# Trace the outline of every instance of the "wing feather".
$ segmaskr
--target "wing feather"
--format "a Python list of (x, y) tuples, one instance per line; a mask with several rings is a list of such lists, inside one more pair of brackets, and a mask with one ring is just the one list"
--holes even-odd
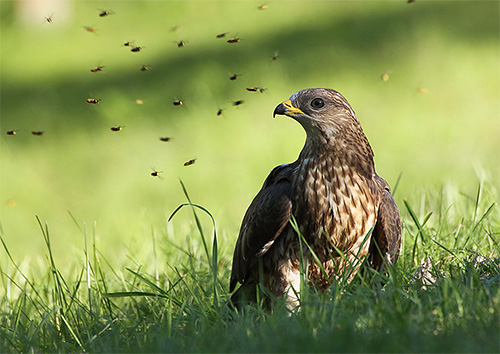
[(381, 195), (381, 200), (378, 211), (378, 215), (375, 227), (372, 236), (372, 243), (370, 249), (370, 263), (373, 268), (378, 269), (385, 263), (395, 264), (399, 255), (401, 244), (401, 221), (399, 211), (390, 191), (389, 187), (386, 181), (377, 176), (379, 184), (382, 190)]
[(243, 283), (247, 276), (250, 269), (258, 258), (265, 254), (272, 246), (277, 237), (279, 236), (288, 224), (292, 213), (291, 190), (290, 175), (291, 171), (290, 165), (283, 165), (277, 167), (270, 173), (263, 186), (250, 205), (244, 217), (235, 249), (230, 283), (230, 291), (233, 291), (238, 282)]

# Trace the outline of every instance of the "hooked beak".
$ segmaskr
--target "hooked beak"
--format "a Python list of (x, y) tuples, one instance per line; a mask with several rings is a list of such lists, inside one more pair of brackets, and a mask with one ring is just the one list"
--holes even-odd
[(300, 114), (304, 114), (300, 109), (293, 106), (291, 100), (287, 100), (278, 105), (275, 109), (273, 113), (273, 118), (277, 115), (286, 115), (292, 117), (295, 115)]

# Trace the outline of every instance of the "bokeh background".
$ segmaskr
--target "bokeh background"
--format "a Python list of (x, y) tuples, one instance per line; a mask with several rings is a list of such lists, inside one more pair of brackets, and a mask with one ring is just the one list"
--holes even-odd
[[(183, 211), (167, 224), (167, 217), (185, 200), (179, 181), (183, 181), (193, 201), (207, 208), (216, 219), (222, 253), (230, 257), (244, 212), (270, 170), (276, 165), (295, 161), (306, 135), (297, 123), (285, 117), (271, 118), (275, 106), (298, 90), (311, 87), (327, 87), (339, 90), (353, 106), (375, 151), (376, 171), (393, 186), (401, 175), (395, 197), (404, 215), (403, 200), (420, 201), (423, 195), (448, 187), (473, 197), (481, 180), (498, 186), (500, 174), (500, 98), (499, 2), (488, 1), (296, 1), (5, 1), (1, 1), (1, 50), (0, 221), (2, 234), (14, 258), (35, 261), (46, 254), (44, 243), (35, 215), (48, 224), (54, 254), (60, 265), (80, 259), (85, 242), (81, 227), (90, 239), (95, 235), (100, 251), (113, 261), (150, 253), (152, 240), (167, 238), (180, 243), (192, 234), (192, 216)], [(134, 53), (122, 44), (131, 41), (142, 50)], [(247, 92), (249, 86), (265, 87), (265, 92)], [(88, 98), (100, 99), (98, 106), (85, 103)], [(102, 72), (89, 72), (98, 65), (104, 65)], [(185, 167), (184, 162), (196, 158), (195, 164)], [(183, 106), (173, 106), (173, 100), (183, 100)], [(239, 43), (226, 43), (232, 37), (240, 38)], [(109, 130), (116, 125), (124, 126), (119, 132)], [(160, 178), (151, 176), (153, 170), (160, 171)], [(160, 142), (159, 137), (171, 137), (169, 142)], [(32, 135), (31, 131), (44, 131), (42, 136)], [(100, 18), (103, 9), (113, 13)], [(232, 104), (239, 99), (245, 102), (237, 107)], [(148, 71), (139, 70), (142, 65), (149, 65)], [(226, 38), (215, 36), (227, 32)]]

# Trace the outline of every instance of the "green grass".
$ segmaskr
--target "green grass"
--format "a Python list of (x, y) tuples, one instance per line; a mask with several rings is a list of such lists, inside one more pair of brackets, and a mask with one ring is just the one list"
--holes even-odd
[[(176, 223), (176, 213), (185, 213), (192, 208), (195, 227), (183, 244), (174, 244), (172, 235), (152, 235), (149, 244), (156, 248), (149, 251), (144, 259), (131, 250), (128, 261), (118, 265), (103, 256), (95, 239), (95, 230), (89, 230), (76, 223), (76, 232), (81, 232), (87, 245), (72, 269), (58, 268), (51, 248), (50, 227), (37, 218), (46, 248), (45, 271), (37, 276), (29, 275), (30, 269), (10, 257), (8, 245), (3, 243), (9, 261), (0, 278), (8, 294), (2, 300), (3, 313), (0, 328), (0, 348), (1, 352), (58, 351), (122, 352), (190, 351), (201, 352), (227, 351), (308, 352), (314, 351), (370, 352), (497, 352), (499, 348), (500, 290), (500, 262), (498, 237), (500, 233), (500, 212), (494, 200), (498, 200), (498, 193), (490, 186), (480, 187), (475, 197), (435, 191), (439, 198), (416, 206), (406, 201), (403, 215), (405, 244), (398, 264), (390, 269), (387, 275), (367, 272), (348, 285), (336, 284), (328, 293), (318, 293), (306, 288), (301, 297), (300, 311), (290, 314), (283, 303), (271, 314), (257, 307), (250, 307), (238, 314), (227, 303), (230, 253), (218, 251), (218, 244), (223, 241), (208, 210), (189, 202), (173, 213), (171, 222)], [(414, 273), (424, 258), (431, 260), (431, 265), (425, 272), (436, 280), (430, 284)], [(418, 216), (415, 212), (420, 207), (426, 216)]]
[[(44, 7), (31, 17), (23, 17), (22, 2), (0, 1), (0, 233), (4, 248), (0, 253), (0, 352), (52, 351), (473, 351), (498, 352), (499, 323), (498, 269), (500, 218), (497, 204), (500, 150), (498, 115), (500, 110), (499, 31), (499, 3), (490, 1), (458, 2), (418, 1), (410, 5), (403, 1), (269, 1), (267, 10), (258, 10), (261, 1), (162, 1), (64, 2), (67, 8)], [(306, 293), (299, 313), (289, 316), (283, 307), (271, 315), (255, 308), (239, 315), (226, 306), (231, 257), (242, 216), (272, 167), (296, 159), (305, 137), (298, 123), (284, 118), (271, 119), (273, 109), (294, 92), (307, 87), (331, 87), (343, 93), (351, 103), (374, 150), (377, 172), (391, 184), (404, 221), (403, 254), (382, 288), (376, 274), (367, 274), (348, 286), (339, 285), (327, 294)], [(423, 260), (430, 259), (436, 283), (423, 288), (412, 276)], [(188, 201), (178, 179), (188, 188), (197, 218), (185, 205), (167, 222), (178, 206)], [(224, 31), (243, 39), (234, 46), (214, 37)], [(121, 44), (131, 39), (145, 49), (134, 54)], [(84, 103), (89, 96), (103, 99), (97, 107)], [(264, 94), (245, 91), (248, 86), (266, 87)], [(116, 12), (105, 19), (97, 16), (100, 8)], [(105, 64), (104, 73), (90, 73), (90, 68)], [(99, 28), (99, 34), (87, 33), (82, 26)], [(234, 108), (231, 101), (245, 99), (245, 104)], [(20, 129), (15, 137), (4, 134), (9, 129)], [(194, 157), (197, 163), (186, 168), (182, 164)], [(144, 63), (152, 66), (146, 73), (137, 69)], [(44, 136), (31, 136), (31, 130), (44, 130)], [(152, 169), (161, 171), (161, 179), (150, 176)], [(174, 99), (184, 99), (182, 107), (172, 106)], [(175, 40), (186, 40), (185, 48), (176, 47)], [(109, 131), (115, 125), (126, 126), (121, 132)], [(53, 24), (42, 23), (54, 11)], [(228, 80), (231, 73), (242, 74), (236, 81)], [(159, 136), (173, 137), (168, 143), (160, 142)], [(478, 254), (486, 258), (477, 265)], [(142, 98), (143, 106), (132, 103)], [(278, 51), (278, 61), (270, 59)]]
[[(230, 235), (232, 243), (247, 206), (272, 167), (295, 160), (304, 142), (304, 132), (296, 122), (286, 118), (271, 119), (274, 108), (294, 92), (307, 87), (332, 87), (344, 94), (355, 110), (374, 150), (377, 172), (393, 185), (401, 172), (401, 197), (417, 199), (422, 188), (438, 188), (447, 181), (460, 186), (463, 192), (472, 193), (483, 170), (491, 181), (499, 178), (500, 128), (497, 123), (500, 91), (498, 60), (498, 2), (419, 2), (411, 5), (402, 1), (335, 2), (331, 1), (299, 2), (277, 1), (261, 12), (257, 1), (229, 1), (68, 2), (70, 12), (48, 9), (26, 25), (12, 1), (1, 5), (0, 186), (0, 215), (5, 234), (17, 259), (39, 253), (43, 246), (33, 214), (50, 222), (56, 259), (67, 263), (83, 246), (81, 238), (66, 238), (74, 226), (67, 209), (81, 222), (98, 223), (98, 237), (106, 235), (106, 244), (122, 244), (135, 249), (152, 227), (159, 233), (171, 211), (184, 199), (176, 181), (181, 178)], [(225, 31), (242, 38), (240, 43), (232, 45), (214, 36)], [(146, 47), (139, 53), (132, 53), (121, 44), (130, 39)], [(97, 8), (111, 8), (116, 14), (99, 19)], [(268, 88), (265, 93), (246, 92), (248, 85)], [(151, 167), (163, 172), (163, 181), (150, 177)], [(103, 101), (94, 107), (84, 101), (93, 95)], [(86, 24), (100, 29), (98, 35), (84, 31)], [(91, 74), (90, 69), (102, 63), (105, 71)], [(181, 108), (171, 105), (175, 97), (185, 100)], [(41, 22), (54, 11), (54, 21), (50, 24)], [(178, 48), (173, 41), (186, 39), (186, 47)], [(182, 163), (196, 157), (196, 164), (185, 168)], [(245, 99), (245, 104), (233, 108), (231, 101)], [(5, 130), (19, 129), (17, 136), (6, 136)], [(31, 136), (31, 130), (45, 130), (44, 136)], [(236, 81), (229, 80), (229, 72), (242, 74)], [(148, 72), (139, 71), (140, 64), (151, 64)], [(126, 126), (121, 132), (109, 131), (115, 125)], [(160, 142), (159, 136), (173, 137), (169, 143)], [(176, 234), (188, 233), (190, 228), (181, 226)], [(381, 74), (388, 72), (389, 81), (381, 81)], [(427, 94), (418, 94), (417, 88), (427, 88)], [(144, 105), (134, 105), (133, 100), (143, 99)], [(223, 116), (215, 115), (219, 108), (225, 108)], [(278, 51), (278, 62), (270, 59)], [(170, 29), (179, 24), (177, 33)]]

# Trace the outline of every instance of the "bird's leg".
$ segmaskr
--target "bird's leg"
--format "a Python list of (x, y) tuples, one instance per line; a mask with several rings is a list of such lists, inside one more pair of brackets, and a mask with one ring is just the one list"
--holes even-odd
[(299, 296), (300, 298), (301, 281), (301, 277), (300, 272), (298, 267), (287, 267), (284, 272), (283, 277), (287, 284), (284, 296), (286, 303), (287, 308), (291, 310), (296, 308), (300, 305)]

